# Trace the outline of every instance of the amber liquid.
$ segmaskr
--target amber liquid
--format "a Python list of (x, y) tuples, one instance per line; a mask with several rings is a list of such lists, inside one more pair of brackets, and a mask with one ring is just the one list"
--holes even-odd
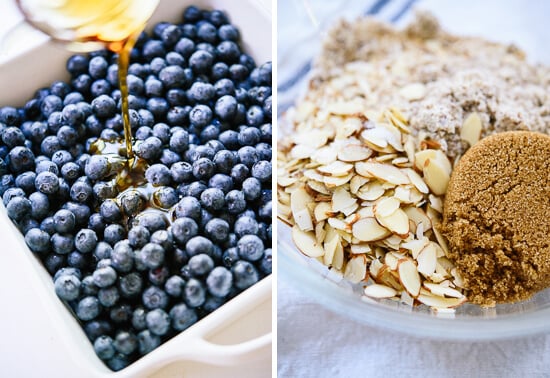
[(28, 23), (66, 45), (70, 49), (76, 51), (89, 51), (105, 48), (119, 54), (118, 69), (119, 88), (121, 92), (121, 106), (124, 130), (126, 153), (131, 168), (135, 163), (132, 147), (132, 139), (128, 105), (128, 90), (126, 81), (131, 51), (140, 33), (160, 0), (16, 0)]

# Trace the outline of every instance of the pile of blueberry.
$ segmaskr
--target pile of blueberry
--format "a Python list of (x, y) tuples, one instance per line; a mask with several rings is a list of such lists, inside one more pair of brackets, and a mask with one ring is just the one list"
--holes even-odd
[(90, 147), (100, 138), (105, 141), (119, 140), (123, 136), (117, 73), (117, 56), (105, 51), (71, 57), (66, 64), (72, 79), (68, 83), (59, 81), (41, 90), (22, 108), (0, 107), (0, 193), (9, 216), (24, 235), (26, 243), (53, 277), (56, 292), (80, 321), (98, 356), (113, 370), (119, 370), (208, 314), (271, 272), (272, 207), (271, 188), (272, 172), (271, 161), (272, 151), (271, 62), (257, 67), (252, 58), (241, 50), (239, 32), (220, 10), (206, 11), (191, 6), (184, 11), (182, 24), (158, 23), (150, 36), (143, 32), (132, 52), (128, 78), (131, 126), (136, 140), (136, 154), (147, 162), (146, 180), (157, 188), (155, 199), (160, 207), (171, 211), (147, 211), (138, 195), (121, 196), (114, 180), (112, 162), (103, 155), (90, 153)]

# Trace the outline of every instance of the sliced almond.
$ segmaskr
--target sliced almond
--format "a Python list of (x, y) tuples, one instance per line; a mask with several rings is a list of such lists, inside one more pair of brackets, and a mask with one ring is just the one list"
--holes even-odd
[[(316, 240), (320, 243), (321, 243), (325, 240), (327, 233), (327, 228), (325, 228), (326, 221), (322, 221), (318, 222), (315, 226), (315, 234)], [(328, 230), (333, 230), (330, 228), (328, 228)]]
[(345, 230), (349, 227), (348, 226), (343, 220), (336, 218), (328, 218), (327, 221), (330, 226), (338, 230)]
[(426, 277), (430, 276), (435, 272), (437, 259), (436, 250), (433, 243), (429, 243), (421, 250), (416, 259), (418, 264), (417, 267), (418, 272), (422, 274)]
[(307, 205), (313, 202), (313, 199), (307, 192), (303, 187), (299, 187), (292, 192), (290, 196), (290, 201), (292, 213), (294, 219), (299, 228), (305, 231), (313, 229), (312, 219), (308, 209), (307, 210)]
[(383, 227), (373, 218), (362, 218), (353, 224), (352, 229), (352, 233), (354, 237), (361, 241), (367, 241), (365, 242), (380, 240), (390, 235), (391, 233), (389, 230)]
[(466, 297), (460, 298), (448, 298), (439, 296), (424, 294), (422, 294), (417, 297), (418, 301), (428, 306), (436, 308), (453, 308), (458, 306), (466, 302)]
[(482, 126), (482, 121), (478, 113), (474, 112), (469, 114), (467, 118), (464, 121), (461, 128), (460, 135), (461, 139), (469, 143), (470, 146), (472, 146), (478, 142), (480, 138), (481, 134)]
[(398, 209), (388, 216), (380, 216), (375, 213), (376, 220), (383, 226), (392, 232), (399, 235), (406, 236), (409, 231), (409, 220), (405, 212), (400, 209)]
[(415, 264), (411, 260), (407, 259), (402, 259), (404, 260), (399, 261), (397, 269), (399, 276), (399, 280), (407, 292), (413, 297), (417, 297), (420, 291), (421, 284), (420, 277)]
[(280, 186), (285, 187), (289, 186), (297, 182), (298, 180), (298, 178), (286, 176), (278, 176), (277, 180), (277, 184)]
[(424, 179), (426, 183), (433, 193), (437, 195), (445, 195), (450, 178), (449, 173), (445, 169), (439, 162), (438, 160), (427, 159), (423, 168)]
[(297, 247), (301, 252), (310, 257), (319, 257), (324, 255), (324, 250), (321, 244), (316, 239), (314, 233), (310, 231), (306, 232), (302, 231), (296, 225), (292, 229), (292, 238)]
[(396, 290), (388, 286), (379, 284), (373, 284), (366, 286), (364, 290), (364, 294), (372, 298), (380, 298), (378, 299), (386, 298), (390, 298), (396, 296), (397, 292)]
[(414, 260), (415, 259), (417, 258), (419, 254), (427, 244), (430, 241), (426, 238), (421, 238), (423, 239), (414, 239), (410, 241), (402, 243), (401, 247), (406, 249), (409, 250)]
[(315, 151), (310, 155), (307, 157), (311, 157), (312, 160), (320, 164), (328, 165), (336, 161), (337, 157), (337, 152), (334, 148), (327, 146), (324, 147), (322, 147)]
[(345, 162), (353, 162), (362, 161), (367, 159), (374, 153), (370, 148), (360, 145), (349, 144), (351, 145), (347, 145), (338, 152), (338, 159)]
[(323, 181), (327, 188), (333, 188), (344, 185), (345, 184), (350, 181), (353, 176), (353, 173), (350, 173), (344, 176), (328, 176), (324, 177)]
[(410, 182), (409, 178), (399, 169), (389, 164), (376, 163), (372, 162), (359, 162), (355, 164), (356, 172), (361, 175), (367, 177), (375, 177), (383, 181), (391, 183), (396, 185), (400, 185), (409, 184)]
[(337, 176), (339, 177), (347, 175), (353, 168), (353, 164), (347, 163), (337, 160), (327, 165), (322, 166), (318, 168), (318, 171), (332, 176)]
[(316, 206), (314, 212), (315, 220), (318, 222), (327, 219), (332, 212), (332, 207), (330, 203), (326, 202), (319, 202)]
[(420, 100), (421, 99), (425, 97), (427, 90), (424, 84), (420, 83), (413, 83), (407, 85), (399, 90), (400, 95), (402, 96), (406, 99), (410, 101)]
[(357, 200), (351, 196), (348, 190), (342, 187), (338, 187), (340, 188), (335, 189), (332, 196), (332, 212), (341, 212), (345, 209), (356, 204)]
[(311, 157), (315, 150), (314, 148), (306, 145), (301, 145), (301, 144), (293, 147), (290, 153), (290, 156), (294, 159), (305, 159)]
[(337, 248), (340, 243), (340, 236), (335, 232), (331, 235), (330, 240), (328, 236), (327, 237), (323, 245), (324, 249), (324, 253), (323, 260), (324, 265), (329, 266), (331, 265), (334, 257), (335, 252)]
[(348, 279), (349, 281), (354, 283), (358, 283), (364, 280), (367, 274), (367, 260), (364, 255), (358, 255), (351, 258), (347, 263), (344, 272), (344, 277)]
[(374, 201), (378, 199), (385, 194), (385, 190), (383, 186), (380, 182), (376, 181), (374, 182), (370, 182), (364, 185), (358, 190), (357, 195), (360, 199), (367, 201)]
[(450, 287), (447, 287), (442, 284), (444, 283), (437, 284), (428, 282), (424, 282), (423, 285), (434, 295), (438, 296), (442, 296), (456, 298), (464, 298), (464, 295), (459, 291)]
[(400, 201), (393, 197), (385, 197), (377, 201), (373, 209), (375, 214), (377, 218), (380, 217), (387, 217), (394, 213), (400, 206)]
[(352, 194), (356, 194), (361, 187), (369, 181), (369, 179), (359, 175), (355, 175), (350, 181), (350, 191)]
[(417, 188), (419, 192), (426, 194), (429, 193), (429, 189), (425, 182), (424, 181), (421, 176), (412, 169), (404, 169), (405, 174), (406, 173), (410, 180), (413, 185)]
[(353, 254), (366, 254), (372, 252), (372, 251), (371, 247), (367, 244), (363, 243), (359, 244), (352, 244), (350, 247), (350, 252)]

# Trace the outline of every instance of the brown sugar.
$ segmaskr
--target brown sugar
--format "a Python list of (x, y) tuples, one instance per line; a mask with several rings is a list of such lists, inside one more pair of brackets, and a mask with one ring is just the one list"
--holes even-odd
[(528, 131), (513, 131), (492, 135), (482, 140), (467, 151), (453, 171), (445, 198), (442, 231), (449, 241), (449, 258), (454, 261), (463, 278), (468, 298), (471, 302), (489, 306), (499, 303), (525, 300), (541, 289), (550, 286), (550, 136)]

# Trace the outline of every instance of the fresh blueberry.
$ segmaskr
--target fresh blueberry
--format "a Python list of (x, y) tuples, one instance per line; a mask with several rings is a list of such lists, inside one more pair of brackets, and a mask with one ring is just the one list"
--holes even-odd
[(228, 212), (232, 214), (238, 214), (246, 209), (246, 202), (245, 197), (242, 191), (236, 190), (231, 190), (225, 197), (225, 201), (227, 206)]
[(234, 63), (239, 61), (240, 54), (241, 54), (240, 50), (238, 46), (235, 42), (231, 41), (223, 41), (217, 45), (216, 50), (216, 56), (221, 60), (229, 64)]
[(171, 173), (169, 168), (162, 164), (153, 164), (146, 170), (145, 175), (148, 182), (155, 186), (163, 186), (170, 185), (171, 181)]
[(260, 207), (258, 213), (260, 218), (266, 220), (270, 220), (272, 216), (272, 201), (268, 201)]
[(239, 133), (239, 143), (243, 146), (253, 146), (257, 144), (261, 141), (261, 133), (259, 129), (255, 127), (243, 127), (243, 128)]
[(185, 283), (185, 282), (181, 277), (177, 275), (173, 275), (166, 280), (164, 287), (167, 294), (173, 297), (177, 298), (181, 297)]
[(86, 296), (93, 296), (98, 294), (99, 288), (95, 284), (93, 280), (93, 276), (92, 275), (88, 275), (82, 279), (80, 289), (81, 287), (81, 292)]
[(127, 240), (123, 240), (116, 243), (110, 256), (113, 268), (119, 272), (125, 273), (130, 272), (133, 266), (134, 260), (133, 262), (134, 254), (132, 248)]
[(186, 244), (186, 250), (189, 257), (193, 256), (198, 254), (205, 253), (209, 255), (213, 255), (213, 245), (212, 241), (202, 236), (193, 236)]
[(107, 95), (103, 94), (95, 98), (91, 103), (93, 114), (100, 119), (104, 119), (109, 118), (115, 115), (117, 109), (117, 105), (114, 99)]
[(258, 222), (254, 219), (248, 216), (242, 216), (237, 219), (234, 225), (234, 231), (236, 235), (240, 238), (246, 235), (257, 235), (259, 228)]
[(170, 171), (173, 181), (177, 183), (182, 183), (187, 182), (191, 180), (193, 176), (193, 169), (192, 165), (186, 162), (176, 162), (170, 167)]
[(74, 250), (74, 239), (72, 235), (63, 235), (56, 233), (50, 239), (52, 247), (54, 252), (60, 254), (68, 254)]
[(146, 322), (148, 330), (152, 333), (156, 335), (161, 336), (167, 334), (170, 329), (170, 317), (163, 309), (157, 308), (148, 312), (146, 316)]
[(72, 275), (62, 275), (55, 280), (55, 291), (59, 298), (63, 300), (70, 301), (74, 300), (78, 298), (80, 293), (80, 288), (81, 282), (76, 276)]
[(108, 222), (114, 223), (120, 221), (122, 218), (122, 212), (118, 203), (114, 200), (110, 199), (106, 199), (105, 201), (101, 203), (99, 212), (102, 217)]
[(259, 158), (255, 148), (251, 146), (244, 146), (238, 150), (238, 156), (241, 163), (246, 165), (249, 169), (250, 168), (257, 162), (258, 162)]
[(222, 95), (216, 102), (214, 107), (215, 113), (221, 120), (226, 121), (231, 121), (235, 116), (237, 109), (237, 101), (233, 96), (229, 95)]
[(56, 212), (53, 217), (54, 219), (54, 227), (57, 233), (68, 233), (72, 231), (75, 227), (76, 221), (74, 214), (69, 210), (61, 209)]
[(213, 162), (209, 159), (204, 157), (197, 160), (193, 162), (193, 174), (196, 179), (201, 180), (207, 180), (212, 176), (215, 171), (215, 166)]
[(141, 250), (140, 255), (141, 253), (141, 260), (148, 268), (153, 269), (159, 267), (164, 261), (165, 255), (165, 251), (163, 247), (155, 243), (147, 243)]
[(198, 226), (193, 218), (187, 217), (182, 216), (177, 218), (173, 223), (171, 227), (173, 236), (176, 241), (181, 245), (185, 245), (190, 239), (198, 234)]
[(142, 281), (141, 275), (136, 272), (133, 272), (121, 277), (118, 284), (120, 293), (123, 297), (128, 298), (132, 298), (138, 296), (141, 292), (143, 284), (143, 279)]
[(108, 176), (110, 172), (109, 162), (107, 157), (102, 155), (92, 155), (86, 163), (85, 168), (85, 173), (88, 178), (92, 180), (99, 180), (104, 178)]
[(188, 308), (185, 304), (181, 303), (174, 306), (170, 311), (170, 315), (172, 327), (177, 331), (182, 331), (188, 328), (195, 323), (199, 319), (194, 309)]
[(158, 77), (161, 82), (166, 89), (177, 88), (181, 87), (186, 81), (186, 75), (183, 68), (177, 65), (171, 65), (162, 69), (159, 73)]
[(93, 193), (93, 189), (88, 180), (78, 180), (70, 187), (70, 196), (73, 201), (80, 203), (87, 203), (92, 197)]
[(166, 55), (166, 51), (164, 47), (162, 42), (159, 40), (153, 40), (153, 39), (146, 42), (145, 43), (143, 47), (142, 53), (144, 58), (148, 61), (150, 61), (157, 57), (161, 57)]
[(148, 229), (142, 226), (137, 225), (137, 226), (132, 227), (128, 233), (128, 238), (130, 245), (134, 247), (139, 248), (143, 247), (145, 244), (149, 242), (150, 236)]
[(36, 253), (44, 253), (50, 251), (50, 237), (48, 233), (37, 228), (29, 229), (25, 235), (25, 241), (30, 250)]
[(121, 370), (128, 366), (130, 363), (127, 356), (123, 354), (120, 353), (116, 353), (112, 358), (106, 361), (107, 364), (110, 369), (116, 372)]
[(6, 208), (8, 215), (12, 220), (16, 221), (20, 221), (25, 217), (31, 214), (32, 208), (31, 201), (24, 197), (13, 197), (9, 202)]
[(79, 177), (82, 173), (80, 168), (78, 164), (74, 162), (68, 162), (63, 165), (61, 169), (61, 173), (63, 177), (64, 178), (69, 181), (72, 181)]
[(259, 181), (264, 182), (268, 182), (271, 180), (272, 174), (272, 166), (271, 162), (263, 160), (261, 160), (254, 164), (251, 171), (253, 177), (257, 178)]
[(29, 148), (21, 146), (16, 146), (11, 149), (8, 155), (9, 157), (9, 166), (13, 172), (18, 173), (26, 171), (33, 170), (35, 166), (34, 155), (32, 151)]
[(76, 314), (79, 319), (84, 321), (88, 321), (94, 319), (99, 315), (100, 311), (100, 306), (99, 301), (96, 297), (92, 296), (87, 296), (79, 301), (76, 310)]
[(206, 223), (205, 228), (205, 234), (211, 239), (215, 242), (222, 242), (226, 240), (229, 234), (230, 228), (229, 224), (225, 220), (218, 218), (214, 218)]
[(239, 289), (244, 290), (256, 283), (259, 279), (259, 274), (255, 267), (251, 263), (247, 261), (240, 260), (235, 262), (231, 269), (233, 276), (234, 285)]
[(229, 176), (225, 174), (217, 173), (210, 178), (208, 182), (208, 186), (211, 188), (215, 188), (220, 190), (225, 194), (226, 194), (232, 190), (234, 186), (233, 183), (233, 179)]
[(241, 237), (237, 243), (237, 247), (239, 255), (242, 259), (249, 261), (256, 261), (260, 259), (263, 255), (264, 251), (264, 246), (262, 241), (257, 235), (247, 234)]
[(224, 267), (218, 266), (213, 269), (208, 275), (206, 281), (208, 292), (212, 295), (216, 297), (224, 297), (228, 295), (232, 287), (233, 283), (233, 277), (231, 273), (228, 269)]
[(202, 128), (209, 124), (212, 120), (213, 115), (211, 108), (203, 104), (199, 104), (194, 106), (191, 110), (189, 114), (189, 120), (192, 125), (198, 128)]
[(99, 289), (97, 296), (98, 299), (100, 303), (103, 307), (111, 307), (115, 305), (118, 301), (120, 297), (120, 295), (118, 289), (114, 286), (110, 286), (108, 287)]
[(154, 334), (148, 329), (139, 332), (137, 336), (138, 340), (138, 344), (139, 354), (143, 355), (147, 354), (152, 351), (156, 348), (161, 344), (161, 340), (159, 336)]
[(189, 59), (189, 65), (192, 70), (196, 73), (207, 73), (211, 68), (214, 61), (214, 58), (212, 54), (206, 51), (202, 50), (198, 50), (192, 54)]
[(250, 172), (247, 166), (243, 164), (235, 164), (231, 170), (231, 177), (236, 184), (240, 184), (248, 177)]
[(157, 268), (148, 270), (148, 279), (150, 283), (156, 286), (161, 287), (164, 285), (170, 273), (170, 272), (166, 266), (162, 266)]
[(227, 40), (236, 42), (240, 39), (240, 35), (238, 29), (232, 25), (228, 24), (227, 24), (220, 26), (218, 30), (218, 37), (222, 40)]
[(111, 334), (113, 329), (111, 323), (107, 321), (103, 320), (95, 320), (84, 323), (84, 329), (87, 336), (92, 342), (102, 335)]
[(104, 288), (112, 285), (116, 282), (117, 276), (116, 270), (109, 266), (97, 269), (93, 272), (93, 276), (94, 282), (99, 288)]
[[(215, 90), (213, 84), (199, 82), (195, 82), (190, 87), (187, 92), (188, 99), (196, 103), (203, 103), (207, 104), (211, 100), (212, 100), (215, 95)], [(22, 137), (21, 143), (25, 139), (21, 133), (21, 139)]]
[(190, 196), (186, 197), (183, 197), (178, 203), (175, 208), (175, 214), (177, 218), (186, 217), (191, 218), (196, 221), (200, 221), (200, 215), (201, 207), (200, 203), (198, 199)]
[(112, 338), (106, 335), (99, 336), (94, 342), (94, 350), (98, 357), (103, 360), (108, 360), (113, 357), (115, 353), (115, 349), (114, 347)]
[(183, 153), (188, 149), (189, 143), (189, 134), (187, 131), (183, 130), (179, 130), (172, 134), (169, 141), (169, 145), (171, 150), (177, 153)]
[(202, 283), (198, 279), (192, 278), (186, 282), (184, 290), (183, 298), (186, 304), (190, 307), (195, 308), (200, 306), (204, 303), (206, 295), (206, 291)]
[(131, 323), (134, 328), (139, 331), (144, 330), (147, 328), (146, 321), (146, 317), (147, 311), (142, 307), (138, 307), (133, 310), (131, 318)]
[(1, 133), (1, 138), (2, 142), (10, 148), (23, 145), (25, 141), (25, 137), (22, 131), (17, 127), (6, 127)]
[(214, 266), (214, 262), (210, 256), (206, 254), (199, 254), (191, 257), (188, 263), (189, 270), (192, 275), (196, 276), (200, 276), (204, 275), (208, 273), (212, 270)]
[(155, 286), (150, 286), (143, 292), (142, 296), (142, 300), (143, 304), (146, 308), (151, 310), (159, 308), (165, 308), (168, 304), (168, 297), (166, 293), (161, 289)]
[(105, 228), (104, 233), (104, 241), (112, 245), (113, 246), (119, 241), (123, 239), (124, 239), (126, 233), (124, 227), (118, 224), (110, 224)]
[(155, 211), (153, 212), (145, 212), (141, 213), (136, 217), (138, 225), (145, 227), (150, 233), (154, 233), (156, 231), (160, 229), (165, 229), (167, 225), (167, 219), (164, 213)]
[(117, 333), (117, 334), (113, 343), (115, 350), (122, 354), (126, 355), (130, 355), (137, 349), (138, 343), (138, 339), (133, 333), (125, 331), (121, 331)]
[(162, 141), (156, 137), (152, 136), (153, 137), (149, 137), (141, 143), (136, 145), (136, 154), (140, 157), (150, 162), (160, 157), (162, 152)]
[(122, 304), (117, 304), (111, 308), (109, 312), (109, 316), (110, 320), (114, 323), (121, 324), (127, 324), (130, 320), (132, 316), (132, 310), (131, 306), (125, 303), (120, 303)]

